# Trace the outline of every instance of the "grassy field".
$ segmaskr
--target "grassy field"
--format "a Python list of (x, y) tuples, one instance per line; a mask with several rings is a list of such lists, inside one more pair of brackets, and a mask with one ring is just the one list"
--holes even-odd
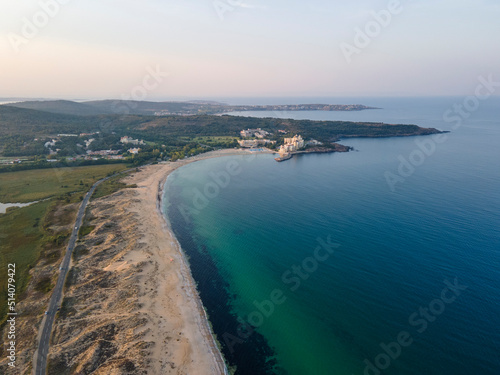
[(20, 209), (13, 210), (7, 214), (0, 215), (0, 324), (6, 312), (7, 266), (10, 262), (16, 265), (16, 294), (18, 298), (25, 289), (29, 280), (29, 270), (37, 263), (41, 249), (40, 244), (45, 235), (42, 223), (44, 217), (48, 209), (53, 203), (49, 201), (45, 201)]
[[(65, 168), (50, 170), (34, 170), (9, 173), (2, 174), (0, 178), (0, 202), (28, 202), (38, 200), (42, 201), (23, 208), (11, 208), (4, 214), (0, 214), (0, 327), (6, 316), (7, 264), (16, 263), (16, 296), (20, 297), (30, 281), (29, 270), (36, 265), (39, 260), (43, 259), (45, 264), (51, 264), (57, 261), (60, 257), (70, 234), (70, 229), (56, 233), (51, 230), (53, 226), (58, 227), (71, 226), (80, 203), (80, 198), (90, 187), (97, 180), (117, 171), (126, 169), (127, 165), (104, 165), (73, 168)], [(100, 196), (104, 196), (125, 186), (114, 178), (100, 190)], [(40, 291), (49, 292), (52, 286), (47, 280), (41, 280), (34, 288)]]
[(86, 192), (94, 182), (110, 174), (127, 169), (129, 167), (124, 164), (107, 165), (89, 166), (73, 168), (58, 168), (34, 170), (4, 173), (0, 177), (0, 202), (5, 203), (25, 203), (44, 199), (68, 193)]

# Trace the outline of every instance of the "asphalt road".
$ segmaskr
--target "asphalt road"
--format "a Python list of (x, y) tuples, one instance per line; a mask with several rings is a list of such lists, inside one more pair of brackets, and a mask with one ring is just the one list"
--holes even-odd
[(82, 224), (88, 202), (98, 185), (114, 176), (131, 171), (136, 168), (132, 168), (112, 176), (107, 177), (96, 182), (85, 196), (78, 211), (77, 217), (69, 242), (65, 256), (60, 267), (62, 267), (55, 287), (53, 291), (45, 317), (40, 328), (41, 330), (40, 340), (38, 344), (38, 349), (34, 371), (34, 375), (46, 375), (47, 357), (52, 329), (56, 313), (60, 307), (63, 289), (66, 277), (69, 270), (69, 266), (72, 254), (78, 235), (79, 230)]

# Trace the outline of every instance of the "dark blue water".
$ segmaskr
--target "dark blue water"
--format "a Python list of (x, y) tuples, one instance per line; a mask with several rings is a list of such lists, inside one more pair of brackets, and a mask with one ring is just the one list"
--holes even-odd
[(319, 112), (255, 113), (251, 115), (320, 119), (409, 123), (452, 131), (444, 138), (424, 137), (344, 140), (357, 151), (341, 154), (296, 156), (287, 162), (276, 163), (271, 155), (213, 159), (191, 164), (174, 172), (167, 182), (168, 215), (174, 230), (187, 254), (204, 303), (229, 363), (236, 366), (239, 374), (281, 373), (304, 374), (500, 374), (500, 298), (497, 287), (500, 283), (500, 99), (482, 101), (480, 108), (461, 121), (445, 122), (442, 115), (455, 103), (461, 103), (464, 98), (426, 99), (375, 99), (355, 102), (385, 108), (381, 110), (354, 112)]

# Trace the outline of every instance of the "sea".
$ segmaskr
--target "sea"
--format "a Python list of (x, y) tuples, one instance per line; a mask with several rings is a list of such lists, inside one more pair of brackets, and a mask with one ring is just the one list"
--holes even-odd
[(237, 374), (344, 375), (402, 374), (407, 375), (499, 375), (500, 368), (500, 97), (476, 98), (472, 97), (409, 98), (313, 98), (253, 99), (230, 104), (293, 104), (304, 103), (361, 104), (381, 108), (354, 112), (244, 112), (231, 115), (320, 120), (341, 120), (412, 124), (449, 132), (431, 136), (388, 138), (348, 138), (339, 142), (354, 148), (348, 153), (298, 155), (278, 164), (270, 153), (216, 158), (189, 164), (173, 172), (166, 182), (164, 208), (173, 230), (187, 257), (203, 303), (228, 365)]

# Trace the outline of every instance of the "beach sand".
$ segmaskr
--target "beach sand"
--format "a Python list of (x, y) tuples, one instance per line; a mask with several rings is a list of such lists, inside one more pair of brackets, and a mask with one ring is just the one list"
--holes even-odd
[(49, 357), (49, 366), (55, 369), (64, 367), (84, 372), (91, 370), (96, 374), (123, 374), (134, 369), (133, 373), (206, 375), (227, 373), (223, 358), (214, 339), (185, 258), (161, 210), (162, 189), (169, 174), (176, 169), (189, 163), (208, 158), (249, 153), (241, 150), (222, 150), (175, 162), (146, 166), (122, 180), (128, 184), (136, 184), (137, 188), (125, 189), (106, 197), (92, 201), (87, 211), (88, 221), (95, 229), (81, 240), (74, 273), (65, 294), (69, 308), (64, 308), (60, 317), (56, 321)]

